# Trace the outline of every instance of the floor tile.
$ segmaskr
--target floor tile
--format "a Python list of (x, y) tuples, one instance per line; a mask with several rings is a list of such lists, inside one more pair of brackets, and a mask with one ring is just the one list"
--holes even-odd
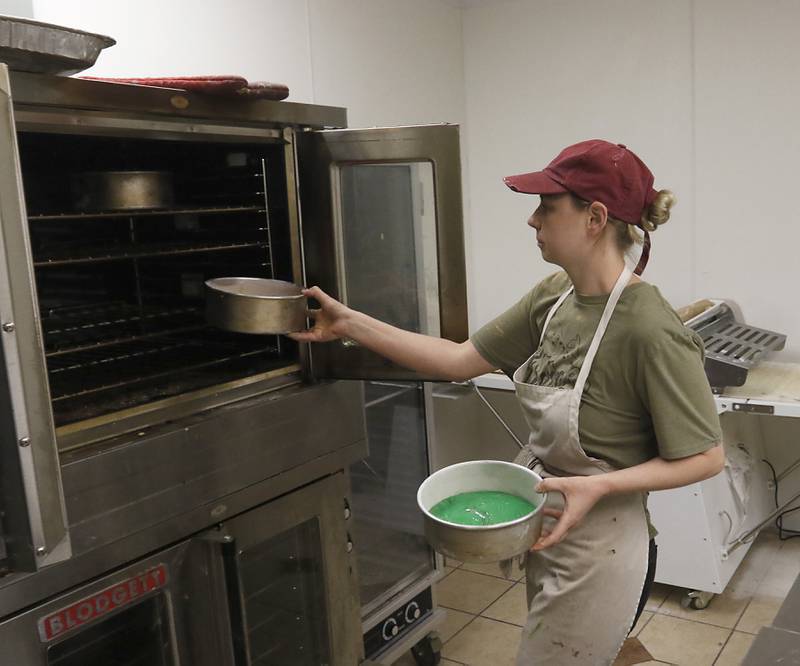
[(715, 662), (715, 666), (739, 666), (742, 662), (747, 652), (755, 637), (750, 634), (734, 631)]
[(463, 666), (461, 662), (457, 662), (449, 659), (443, 658), (442, 658), (440, 662), (441, 665), (444, 666), (450, 665)]
[(649, 611), (643, 610), (641, 614), (629, 635), (629, 636), (634, 637), (638, 636), (638, 635), (649, 620), (653, 617), (654, 613)]
[(667, 585), (658, 583), (654, 583), (651, 589), (645, 608), (648, 610), (654, 611), (658, 609), (667, 597), (673, 588)]
[(727, 589), (720, 595), (714, 597), (707, 608), (699, 610), (681, 607), (681, 602), (687, 591), (676, 587), (658, 609), (659, 613), (694, 621), (702, 622), (731, 629), (735, 626), (751, 599), (750, 595), (740, 593), (735, 589)]
[(499, 597), (514, 584), (505, 580), (459, 569), (455, 571), (437, 584), (438, 600), (440, 605), (473, 614), (478, 614), (499, 598)]
[(478, 617), (443, 647), (442, 656), (451, 659), (473, 666), (513, 666), (521, 636), (521, 628), (486, 618)]
[(647, 624), (637, 637), (655, 660), (686, 666), (711, 666), (731, 633), (730, 630), (698, 622), (693, 622), (656, 613)]
[[(502, 573), (501, 574), (499, 563), (493, 563), (480, 564), (470, 563), (465, 563), (461, 565), (461, 569), (475, 572), (502, 578), (505, 579)], [(519, 569), (515, 563), (512, 567), (511, 574), (509, 580), (514, 581), (519, 581), (526, 573)]]
[(652, 661), (652, 655), (646, 650), (641, 642), (636, 637), (629, 637), (624, 642), (622, 647), (612, 666), (632, 666)]
[(438, 632), (443, 643), (445, 643), (450, 639), (477, 616), (452, 609), (445, 609), (446, 615), (445, 619), (438, 629)]
[(793, 557), (800, 558), (800, 537), (795, 538), (791, 538), (781, 541), (780, 540), (781, 547), (781, 551), (790, 552), (794, 553)]
[(797, 554), (792, 551), (784, 551), (782, 550), (774, 560), (763, 578), (760, 582), (758, 588), (758, 592), (783, 599), (791, 588), (800, 573), (800, 554)]
[(759, 593), (755, 595), (745, 610), (741, 618), (736, 626), (736, 630), (754, 634), (758, 633), (762, 626), (769, 625), (774, 619), (783, 602), (783, 598)]
[(483, 616), (517, 625), (521, 627), (526, 624), (528, 611), (525, 584), (516, 584), (506, 592), (495, 602), (481, 613)]

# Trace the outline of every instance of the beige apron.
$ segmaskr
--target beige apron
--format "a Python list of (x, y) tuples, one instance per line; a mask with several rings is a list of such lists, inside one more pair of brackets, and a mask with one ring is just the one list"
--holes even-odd
[[(631, 627), (643, 588), (647, 568), (649, 537), (642, 493), (607, 496), (599, 501), (577, 526), (573, 527), (561, 543), (529, 554), (526, 569), (529, 613), (517, 659), (517, 665), (594, 666), (612, 663)], [(598, 348), (620, 296), (632, 274), (627, 266), (620, 275), (610, 296), (573, 388), (555, 388), (525, 383), (529, 359), (514, 372), (513, 380), (531, 435), (523, 453), (540, 461), (534, 467), (543, 477), (589, 475), (611, 472), (615, 469), (605, 462), (586, 455), (579, 441), (579, 409), (583, 390)], [(573, 290), (562, 295), (549, 312), (543, 328), (540, 343), (555, 312)], [(549, 492), (549, 504), (558, 509), (563, 508), (563, 495)], [(545, 517), (545, 525), (553, 526), (555, 520)]]

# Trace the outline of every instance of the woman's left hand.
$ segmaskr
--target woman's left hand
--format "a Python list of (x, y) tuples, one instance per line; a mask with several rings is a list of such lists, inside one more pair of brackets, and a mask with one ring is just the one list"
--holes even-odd
[(561, 542), (572, 527), (579, 523), (605, 493), (602, 485), (599, 481), (602, 475), (594, 476), (552, 477), (543, 480), (535, 489), (539, 492), (561, 492), (564, 496), (564, 511), (548, 508), (543, 509), (544, 514), (557, 519), (555, 526), (549, 531), (543, 529), (542, 534), (531, 550), (538, 551)]

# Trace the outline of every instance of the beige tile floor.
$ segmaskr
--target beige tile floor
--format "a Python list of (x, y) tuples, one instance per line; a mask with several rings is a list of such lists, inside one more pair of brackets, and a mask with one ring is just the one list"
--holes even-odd
[[(773, 532), (764, 532), (759, 537), (722, 594), (714, 598), (708, 608), (703, 610), (686, 610), (679, 603), (686, 590), (656, 584), (648, 600), (646, 608), (631, 635), (641, 643), (629, 640), (630, 657), (618, 659), (618, 666), (637, 664), (672, 664), (682, 666), (729, 666), (740, 664), (761, 626), (771, 623), (800, 569), (800, 539), (780, 541)], [(496, 567), (452, 563), (446, 569), (446, 575), (438, 584), (438, 603), (447, 610), (447, 617), (439, 632), (443, 643), (442, 664), (476, 666), (512, 666), (526, 614), (524, 581), (503, 579)], [(396, 666), (409, 666), (415, 663), (409, 653)]]

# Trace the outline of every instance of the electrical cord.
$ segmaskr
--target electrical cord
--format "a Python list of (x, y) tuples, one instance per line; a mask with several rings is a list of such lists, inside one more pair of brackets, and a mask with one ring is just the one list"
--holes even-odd
[[(794, 508), (785, 510), (778, 515), (775, 520), (775, 524), (778, 529), (778, 536), (781, 541), (800, 537), (800, 531), (787, 529), (783, 527), (783, 517), (788, 514), (800, 510), (799, 506)], [(775, 506), (777, 509), (779, 505), (778, 496), (778, 483), (776, 471), (773, 465), (767, 459), (761, 459), (770, 469), (773, 477), (774, 497)]]

